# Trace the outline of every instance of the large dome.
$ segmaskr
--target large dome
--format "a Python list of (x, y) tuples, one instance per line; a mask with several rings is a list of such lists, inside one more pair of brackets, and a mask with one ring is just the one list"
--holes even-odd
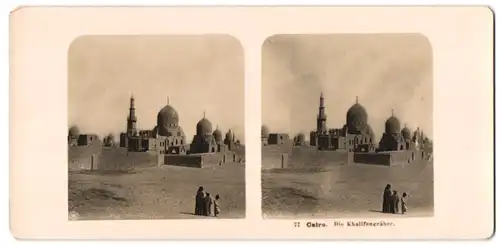
[(388, 134), (395, 135), (401, 132), (400, 121), (394, 116), (392, 116), (386, 121), (385, 126), (385, 133)]
[(157, 116), (157, 127), (158, 135), (165, 136), (167, 136), (168, 128), (170, 128), (177, 127), (179, 123), (179, 117), (177, 112), (172, 106), (168, 105), (164, 106), (159, 112)]
[(200, 136), (207, 135), (211, 135), (212, 133), (212, 123), (208, 120), (209, 119), (203, 118), (197, 123), (196, 128), (196, 134)]
[(267, 126), (263, 125), (261, 129), (261, 137), (269, 137), (269, 128)]
[(410, 129), (406, 126), (402, 129), (401, 134), (402, 134), (404, 139), (406, 140), (410, 140), (412, 138)]
[(69, 128), (68, 135), (68, 136), (73, 137), (78, 137), (80, 133), (79, 128), (76, 126), (72, 126)]
[(222, 141), (222, 134), (218, 127), (217, 127), (215, 131), (214, 131), (212, 135), (213, 135), (216, 141), (218, 142)]
[(351, 134), (358, 134), (364, 131), (367, 124), (368, 118), (367, 112), (363, 106), (356, 102), (348, 111), (346, 117), (346, 123), (348, 127), (348, 133)]

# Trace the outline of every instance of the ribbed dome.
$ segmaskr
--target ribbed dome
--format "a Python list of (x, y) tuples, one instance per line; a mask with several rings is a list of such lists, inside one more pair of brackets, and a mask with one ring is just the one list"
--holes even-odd
[(401, 133), (402, 134), (404, 139), (406, 140), (410, 140), (412, 138), (410, 129), (405, 126), (402, 130)]
[(346, 123), (348, 127), (348, 133), (351, 134), (356, 134), (360, 133), (364, 131), (367, 124), (368, 118), (368, 116), (366, 110), (363, 106), (356, 102), (348, 111), (346, 117)]
[(208, 119), (204, 118), (203, 118), (197, 123), (196, 128), (196, 134), (200, 136), (208, 135), (212, 134), (212, 124)]
[(222, 141), (222, 134), (218, 127), (217, 127), (215, 131), (214, 131), (212, 135), (213, 135), (216, 141), (218, 142)]
[(177, 127), (179, 122), (179, 117), (177, 112), (172, 106), (168, 105), (165, 106), (165, 107), (160, 110), (157, 116), (157, 130), (158, 135), (165, 136), (167, 136), (168, 128)]
[(400, 121), (394, 116), (392, 116), (386, 121), (385, 126), (385, 133), (395, 135), (401, 132), (400, 123)]
[(261, 137), (269, 137), (269, 128), (267, 126), (263, 125), (261, 129)]
[(78, 137), (80, 133), (79, 128), (77, 126), (73, 126), (71, 127), (70, 127), (68, 132), (68, 136), (73, 137)]

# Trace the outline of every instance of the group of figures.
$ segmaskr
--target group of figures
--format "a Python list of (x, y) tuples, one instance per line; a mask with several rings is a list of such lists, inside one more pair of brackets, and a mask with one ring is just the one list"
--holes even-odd
[(212, 214), (212, 204), (213, 206), (213, 216), (217, 217), (220, 213), (220, 207), (219, 200), (220, 198), (218, 194), (215, 197), (215, 199), (212, 199), (212, 198), (208, 192), (204, 193), (204, 189), (201, 185), (198, 189), (195, 200), (195, 215), (206, 216), (211, 216)]
[(385, 213), (391, 213), (395, 214), (399, 213), (399, 208), (401, 203), (401, 213), (404, 214), (407, 212), (407, 200), (408, 194), (404, 191), (401, 197), (400, 197), (397, 191), (398, 190), (392, 190), (391, 184), (387, 184), (384, 191), (383, 196), (383, 201), (382, 212)]

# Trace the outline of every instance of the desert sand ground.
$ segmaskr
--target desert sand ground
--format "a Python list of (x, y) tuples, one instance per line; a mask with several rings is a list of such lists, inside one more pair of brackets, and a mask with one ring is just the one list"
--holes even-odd
[(213, 196), (220, 194), (221, 213), (219, 218), (245, 218), (245, 169), (244, 165), (233, 163), (222, 167), (210, 168), (195, 168), (170, 166), (158, 167), (138, 168), (128, 171), (82, 171), (69, 173), (69, 211), (71, 215), (77, 213), (80, 220), (104, 219), (169, 219), (212, 218), (215, 217), (194, 216), (194, 200), (197, 189), (200, 185)]
[[(316, 217), (320, 218), (386, 217), (399, 216), (412, 217), (433, 216), (433, 165), (425, 161), (421, 163), (415, 163), (403, 166), (388, 167), (363, 164), (340, 165), (325, 168), (263, 170), (262, 175), (262, 192), (263, 196), (262, 209), (264, 218), (309, 218)], [(404, 215), (398, 214), (384, 214), (380, 212), (382, 208), (382, 194), (386, 184), (390, 184), (400, 195), (404, 192), (409, 193), (408, 206), (408, 213)]]

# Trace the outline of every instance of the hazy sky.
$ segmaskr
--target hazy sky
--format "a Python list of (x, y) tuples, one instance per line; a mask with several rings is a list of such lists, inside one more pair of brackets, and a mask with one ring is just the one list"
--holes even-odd
[(135, 101), (138, 129), (151, 129), (155, 126), (158, 111), (167, 104), (167, 97), (180, 116), (180, 124), (190, 142), (196, 131), (195, 127), (205, 111), (215, 130), (217, 124), (224, 135), (231, 128), (239, 140), (244, 141), (244, 64), (243, 49), (237, 40), (224, 35), (192, 36), (93, 36), (81, 37), (73, 42), (69, 51), (69, 78), (68, 89), (69, 125), (78, 124), (81, 133), (95, 133), (101, 136), (111, 132), (117, 135), (126, 130), (126, 120), (128, 113), (130, 95), (134, 93)]
[(324, 92), (328, 128), (341, 128), (345, 123), (347, 110), (354, 104), (358, 95), (360, 104), (366, 108), (368, 115), (368, 122), (372, 127), (378, 140), (384, 131), (385, 120), (391, 116), (391, 108), (399, 119), (403, 128), (405, 122), (412, 131), (418, 127), (424, 130), (425, 134), (432, 138), (433, 95), (432, 90), (432, 48), (426, 37), (416, 34), (335, 34), (333, 35), (279, 35), (268, 38), (263, 45), (262, 109), (263, 113), (263, 123), (269, 127), (271, 132), (306, 133), (307, 139), (310, 131), (315, 129), (318, 110), (320, 93)]

